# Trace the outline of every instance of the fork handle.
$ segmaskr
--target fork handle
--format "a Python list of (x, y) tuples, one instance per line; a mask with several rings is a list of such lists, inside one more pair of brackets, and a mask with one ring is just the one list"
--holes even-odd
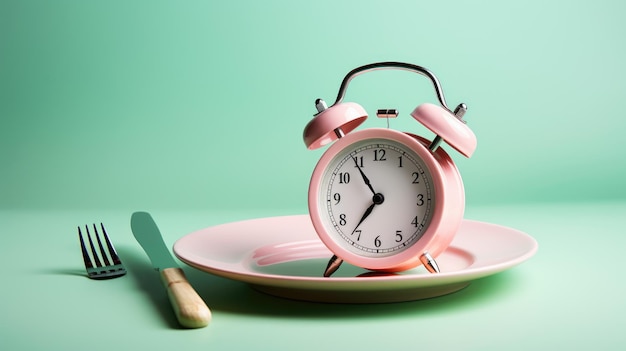
[(205, 303), (190, 284), (181, 268), (167, 268), (160, 271), (163, 284), (167, 289), (169, 298), (179, 323), (183, 326), (189, 328), (199, 328), (208, 325), (212, 317), (211, 312)]

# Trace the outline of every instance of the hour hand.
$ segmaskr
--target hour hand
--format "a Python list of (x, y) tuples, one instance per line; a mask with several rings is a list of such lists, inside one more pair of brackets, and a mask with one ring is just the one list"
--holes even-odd
[(367, 209), (361, 218), (358, 223), (355, 227), (352, 233), (353, 234), (355, 233), (357, 229), (364, 220), (371, 214), (374, 207), (375, 207), (376, 203), (373, 202)]
[(370, 181), (364, 173), (361, 168), (358, 164), (358, 161), (356, 157), (353, 157), (353, 159), (357, 168), (359, 171), (365, 183), (369, 188), (373, 194), (377, 194), (376, 193), (372, 186)]

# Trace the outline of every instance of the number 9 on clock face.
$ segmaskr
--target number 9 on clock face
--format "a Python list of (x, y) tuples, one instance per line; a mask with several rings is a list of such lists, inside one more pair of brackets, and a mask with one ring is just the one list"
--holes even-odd
[(348, 135), (334, 143), (321, 159), (314, 171), (309, 192), (309, 207), (314, 226), (323, 242), (337, 255), (347, 261), (362, 267), (378, 270), (402, 270), (418, 264), (418, 257), (431, 246), (441, 218), (443, 195), (443, 185), (446, 181), (445, 173), (436, 158), (416, 137), (389, 129), (370, 129)]
[(423, 163), (414, 152), (397, 142), (384, 139), (372, 139), (355, 143), (338, 154), (324, 176), (320, 190), (324, 191), (325, 211), (330, 225), (342, 246), (357, 254), (369, 257), (382, 257), (392, 255), (402, 251), (418, 240), (428, 226), (432, 213), (433, 200), (432, 196), (434, 191), (430, 174)]

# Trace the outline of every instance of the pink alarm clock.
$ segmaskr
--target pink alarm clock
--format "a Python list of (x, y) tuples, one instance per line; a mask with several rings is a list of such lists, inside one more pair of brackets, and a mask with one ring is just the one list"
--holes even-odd
[[(304, 129), (303, 138), (308, 149), (315, 149), (334, 142), (322, 156), (312, 174), (308, 195), (308, 204), (311, 221), (321, 241), (334, 253), (324, 273), (328, 277), (345, 261), (368, 270), (394, 272), (410, 269), (422, 264), (432, 273), (441, 271), (435, 258), (447, 248), (458, 230), (464, 213), (465, 199), (463, 183), (458, 170), (451, 158), (439, 145), (442, 140), (466, 157), (471, 157), (476, 147), (476, 137), (462, 119), (467, 107), (460, 103), (453, 112), (448, 108), (439, 82), (433, 73), (420, 66), (398, 62), (381, 62), (358, 67), (347, 74), (342, 83), (335, 103), (328, 108), (322, 99), (316, 100), (317, 113)], [(378, 69), (398, 69), (416, 72), (429, 78), (434, 86), (441, 106), (427, 103), (418, 106), (410, 115), (437, 135), (432, 141), (413, 134), (386, 128), (373, 128), (353, 131), (368, 118), (364, 108), (354, 102), (342, 102), (349, 82), (359, 74)], [(397, 110), (379, 110), (377, 116), (384, 118), (397, 117)]]

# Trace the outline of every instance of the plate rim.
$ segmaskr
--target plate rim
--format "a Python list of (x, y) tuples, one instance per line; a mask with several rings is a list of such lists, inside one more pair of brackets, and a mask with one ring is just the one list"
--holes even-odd
[[(225, 226), (235, 226), (244, 222), (259, 221), (289, 217), (295, 220), (299, 217), (309, 219), (308, 215), (293, 215), (257, 218), (225, 223), (203, 228), (190, 233), (178, 239), (173, 246), (174, 253), (183, 263), (200, 270), (218, 276), (243, 282), (248, 284), (280, 288), (311, 289), (330, 291), (351, 289), (368, 290), (390, 289), (409, 286), (413, 288), (437, 286), (467, 282), (498, 273), (518, 265), (532, 257), (538, 251), (538, 243), (532, 236), (516, 229), (497, 224), (464, 218), (461, 227), (466, 223), (476, 225), (485, 225), (499, 228), (505, 232), (516, 235), (527, 241), (528, 250), (514, 258), (486, 266), (474, 267), (474, 262), (462, 270), (425, 275), (397, 275), (365, 278), (357, 277), (318, 277), (285, 275), (226, 269), (223, 264), (219, 267), (198, 263), (180, 251), (185, 242), (195, 236), (204, 235), (212, 229)], [(243, 260), (238, 260), (233, 266), (241, 264)], [(451, 248), (457, 247), (453, 240)], [(210, 262), (221, 263), (210, 258)]]

